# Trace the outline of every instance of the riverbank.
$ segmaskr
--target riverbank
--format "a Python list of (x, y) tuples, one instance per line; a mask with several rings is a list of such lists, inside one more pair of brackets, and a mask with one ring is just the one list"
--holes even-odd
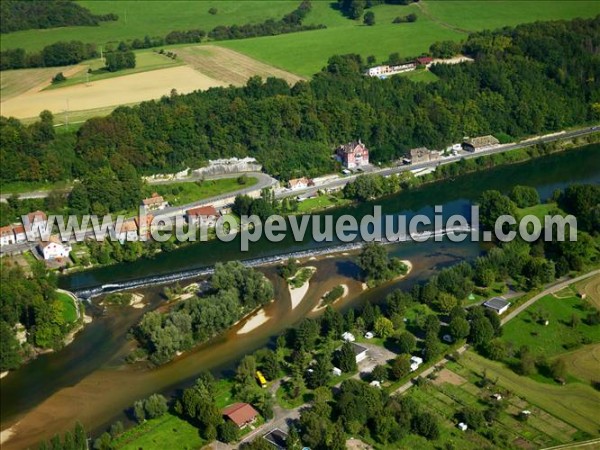
[[(294, 276), (287, 280), (288, 284), (288, 288), (291, 300), (291, 308), (294, 309), (298, 307), (303, 300), (307, 293), (309, 289), (310, 285), (310, 279), (313, 277), (317, 270), (317, 268), (313, 266), (307, 266), (298, 270), (298, 272)], [(300, 286), (297, 286), (293, 283), (297, 282), (297, 278), (303, 276), (304, 273), (306, 278)]]

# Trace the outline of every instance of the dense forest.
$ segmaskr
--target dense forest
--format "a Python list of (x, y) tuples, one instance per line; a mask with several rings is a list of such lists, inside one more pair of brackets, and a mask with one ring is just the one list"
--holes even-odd
[(187, 350), (197, 343), (203, 342), (226, 329), (242, 317), (258, 307), (263, 306), (273, 298), (273, 288), (270, 282), (260, 273), (237, 262), (215, 264), (215, 271), (211, 279), (212, 292), (186, 300), (176, 305), (166, 314), (152, 312), (145, 314), (139, 325), (133, 330), (133, 334), (152, 362), (156, 364), (163, 364), (173, 358), (177, 352)]
[[(475, 58), (475, 62), (455, 65), (436, 65), (431, 69), (440, 79), (432, 84), (416, 83), (399, 76), (383, 80), (362, 76), (363, 62), (358, 55), (333, 56), (326, 67), (309, 82), (300, 82), (291, 88), (284, 80), (251, 78), (245, 87), (216, 88), (186, 95), (173, 94), (158, 101), (145, 102), (136, 107), (120, 107), (107, 117), (90, 119), (78, 132), (75, 147), (62, 150), (67, 157), (56, 165), (47, 162), (56, 157), (56, 140), (36, 139), (38, 125), (24, 126), (14, 119), (0, 119), (0, 138), (3, 166), (0, 175), (1, 181), (36, 181), (48, 179), (48, 170), (61, 179), (89, 179), (103, 171), (116, 180), (124, 170), (130, 175), (178, 170), (182, 168), (203, 166), (209, 158), (255, 156), (270, 174), (285, 179), (306, 175), (313, 176), (334, 171), (337, 163), (330, 157), (335, 146), (360, 137), (370, 149), (372, 162), (395, 160), (412, 147), (442, 148), (465, 137), (496, 133), (512, 138), (558, 130), (600, 119), (600, 62), (596, 55), (600, 39), (600, 16), (595, 19), (538, 23), (472, 34), (464, 44), (464, 51)], [(91, 203), (97, 200), (94, 195), (87, 194)], [(102, 198), (111, 198), (111, 193), (103, 193)]]
[(3, 0), (0, 4), (0, 15), (2, 19), (0, 23), (0, 33), (7, 33), (21, 30), (36, 29), (44, 29), (71, 26), (97, 26), (102, 21), (113, 21), (118, 20), (118, 16), (114, 14), (100, 15), (94, 15), (86, 8), (71, 0)]

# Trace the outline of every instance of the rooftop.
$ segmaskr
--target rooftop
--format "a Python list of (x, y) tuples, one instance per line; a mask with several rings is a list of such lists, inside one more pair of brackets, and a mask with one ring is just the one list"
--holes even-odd
[(288, 434), (278, 428), (277, 428), (264, 435), (264, 440), (265, 439), (279, 449), (287, 449), (286, 442)]
[(252, 421), (259, 414), (250, 404), (246, 403), (235, 403), (225, 408), (221, 413), (228, 418), (233, 422), (239, 427), (240, 427)]
[(499, 310), (505, 307), (510, 305), (510, 302), (505, 299), (499, 297), (495, 297), (491, 299), (490, 299), (485, 302), (484, 301), (484, 306), (497, 310)]
[(355, 356), (356, 355), (358, 355), (362, 353), (367, 351), (367, 348), (362, 346), (355, 343), (352, 343), (353, 348)]
[(205, 205), (207, 206), (203, 206), (190, 209), (185, 212), (189, 216), (216, 216), (219, 214), (215, 207), (212, 205)]

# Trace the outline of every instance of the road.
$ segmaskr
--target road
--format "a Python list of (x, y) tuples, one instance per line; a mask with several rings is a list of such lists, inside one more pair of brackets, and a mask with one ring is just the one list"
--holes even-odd
[[(422, 169), (432, 168), (466, 159), (477, 158), (486, 155), (502, 153), (521, 148), (525, 148), (540, 144), (575, 138), (585, 136), (591, 134), (600, 132), (600, 126), (592, 126), (579, 129), (567, 132), (563, 132), (532, 139), (521, 142), (502, 145), (476, 152), (462, 152), (456, 156), (446, 157), (438, 161), (415, 164), (405, 165), (375, 170), (368, 172), (384, 176)], [(348, 183), (354, 180), (363, 173), (359, 173), (331, 180), (317, 186), (292, 191), (288, 190), (277, 193), (275, 197), (280, 198), (288, 196), (295, 196), (300, 194), (307, 195), (315, 193), (319, 190), (332, 189), (339, 189), (343, 187)]]

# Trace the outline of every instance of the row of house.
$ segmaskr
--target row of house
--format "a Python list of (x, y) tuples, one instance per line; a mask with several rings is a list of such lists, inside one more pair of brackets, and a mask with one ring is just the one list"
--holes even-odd
[(46, 233), (47, 223), (47, 217), (44, 212), (39, 210), (30, 213), (25, 217), (22, 224), (13, 224), (6, 226), (0, 228), (0, 246), (11, 245), (40, 239), (42, 235)]

